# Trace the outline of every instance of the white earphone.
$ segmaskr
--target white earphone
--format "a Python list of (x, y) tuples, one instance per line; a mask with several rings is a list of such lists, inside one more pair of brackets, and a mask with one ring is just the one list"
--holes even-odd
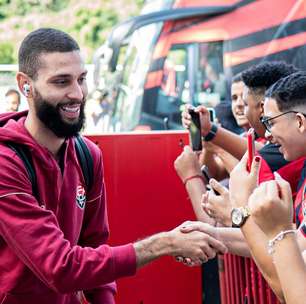
[(30, 85), (26, 83), (23, 85), (23, 92), (26, 97), (28, 97), (28, 96), (30, 92)]

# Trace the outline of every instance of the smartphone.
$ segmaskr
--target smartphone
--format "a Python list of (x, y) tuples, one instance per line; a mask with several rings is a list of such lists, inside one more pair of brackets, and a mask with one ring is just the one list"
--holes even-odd
[(195, 112), (194, 109), (195, 108), (189, 108), (189, 113), (191, 116), (191, 124), (189, 130), (190, 141), (192, 146), (193, 151), (201, 151), (202, 149), (201, 129), (200, 117), (199, 113)]
[(250, 173), (252, 163), (255, 153), (255, 132), (253, 128), (250, 128), (247, 133), (247, 141), (248, 157), (247, 168)]
[(207, 108), (208, 112), (209, 110), (210, 118), (210, 122), (215, 122), (216, 116), (216, 114), (214, 108)]

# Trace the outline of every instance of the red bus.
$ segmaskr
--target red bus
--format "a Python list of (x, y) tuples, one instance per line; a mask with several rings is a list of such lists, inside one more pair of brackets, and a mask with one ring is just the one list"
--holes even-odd
[(229, 86), (232, 76), (252, 65), (265, 60), (283, 60), (293, 64), (302, 69), (306, 69), (306, 1), (302, 0), (244, 0), (240, 1), (234, 0), (158, 0), (146, 2), (141, 15), (120, 24), (114, 28), (106, 43), (98, 49), (95, 55), (95, 80), (97, 88), (108, 90), (111, 97), (112, 109), (108, 131), (128, 131), (138, 129), (140, 125), (146, 129), (161, 130), (165, 128), (180, 129), (180, 112), (185, 103), (213, 105), (229, 100)]

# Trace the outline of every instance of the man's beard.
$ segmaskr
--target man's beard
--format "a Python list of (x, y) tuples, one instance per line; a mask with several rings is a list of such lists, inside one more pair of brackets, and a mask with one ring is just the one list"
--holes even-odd
[(60, 107), (66, 104), (72, 104), (73, 101), (62, 102), (54, 106), (41, 96), (41, 94), (36, 90), (34, 98), (34, 104), (36, 111), (38, 117), (43, 124), (54, 133), (57, 137), (62, 138), (67, 138), (72, 137), (77, 135), (83, 127), (85, 122), (85, 116), (84, 111), (85, 99), (81, 101), (79, 117), (77, 121), (73, 123), (69, 123), (64, 121), (60, 113)]

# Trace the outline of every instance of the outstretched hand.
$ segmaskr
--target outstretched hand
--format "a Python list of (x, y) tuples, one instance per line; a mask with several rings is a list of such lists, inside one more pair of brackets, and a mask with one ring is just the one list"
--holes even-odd
[(210, 226), (201, 222), (191, 222), (187, 221), (172, 231), (177, 233), (177, 242), (173, 245), (179, 247), (177, 254), (175, 254), (177, 260), (187, 265), (192, 266), (197, 266), (215, 257), (219, 253), (223, 254), (227, 252), (227, 248), (224, 244), (213, 237), (208, 233), (204, 227), (205, 225)]

